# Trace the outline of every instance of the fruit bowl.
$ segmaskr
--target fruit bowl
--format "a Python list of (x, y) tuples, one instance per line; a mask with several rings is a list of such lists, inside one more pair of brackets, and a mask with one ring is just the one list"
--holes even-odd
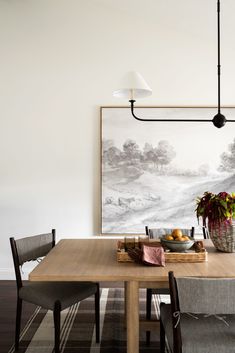
[(185, 241), (173, 240), (168, 240), (163, 237), (161, 237), (160, 240), (163, 246), (169, 249), (170, 251), (175, 252), (184, 252), (192, 247), (194, 243), (194, 239), (191, 237), (187, 237), (190, 239)]

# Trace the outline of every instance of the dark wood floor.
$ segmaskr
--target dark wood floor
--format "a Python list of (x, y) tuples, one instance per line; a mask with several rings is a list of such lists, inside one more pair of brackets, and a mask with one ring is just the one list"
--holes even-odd
[[(16, 286), (15, 281), (0, 281), (0, 353), (7, 353), (13, 344), (14, 342), (15, 321), (16, 303)], [(23, 328), (32, 313), (35, 309), (35, 305), (29, 303), (23, 302), (22, 324), (21, 327)], [(101, 287), (112, 287), (112, 283), (101, 283)], [(121, 283), (115, 283), (115, 287), (121, 287), (124, 285)]]
[[(0, 353), (7, 353), (10, 348), (14, 342), (15, 319), (16, 303), (16, 286), (15, 281), (0, 281)], [(24, 315), (22, 315), (22, 326), (23, 328), (28, 319), (35, 309), (34, 305), (28, 303), (24, 303), (23, 306)]]

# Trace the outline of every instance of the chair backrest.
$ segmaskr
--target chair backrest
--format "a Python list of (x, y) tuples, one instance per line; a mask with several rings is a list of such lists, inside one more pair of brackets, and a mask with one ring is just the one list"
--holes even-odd
[(207, 314), (211, 315), (224, 314), (235, 314), (235, 279), (229, 278), (218, 279), (214, 278), (195, 278), (186, 277), (182, 278), (176, 278), (177, 291), (178, 295), (179, 306), (180, 312), (184, 313)]
[(183, 313), (206, 314), (212, 315), (223, 314), (235, 314), (235, 301), (234, 297), (235, 289), (235, 278), (209, 278), (183, 277), (175, 278), (173, 272), (169, 272), (169, 283), (172, 302), (176, 304), (174, 310), (179, 310)]
[(206, 315), (235, 314), (235, 299), (234, 295), (235, 291), (235, 278), (222, 278), (218, 279), (214, 278), (195, 278), (191, 277), (175, 278), (174, 274), (171, 270), (169, 273), (169, 284), (171, 301), (172, 321), (174, 352), (181, 353), (182, 342), (181, 331), (181, 317), (180, 313), (204, 314)]
[[(148, 235), (150, 239), (156, 239), (162, 236), (167, 234), (171, 234), (173, 230), (173, 228), (150, 228), (147, 226), (145, 227), (146, 235)], [(195, 231), (194, 227), (190, 227), (192, 228), (185, 228), (187, 229), (179, 228), (182, 232), (184, 235), (188, 235), (189, 236), (194, 237), (194, 231)]]
[(51, 233), (42, 234), (23, 238), (15, 240), (12, 236), (10, 239), (10, 241), (13, 258), (17, 284), (18, 289), (22, 286), (22, 282), (20, 268), (25, 262), (29, 261), (33, 261), (45, 256), (55, 245), (55, 239), (56, 233), (55, 229), (52, 229)]
[(202, 227), (203, 233), (204, 240), (205, 239), (209, 239), (210, 238), (209, 233), (209, 231), (207, 227), (205, 226)]

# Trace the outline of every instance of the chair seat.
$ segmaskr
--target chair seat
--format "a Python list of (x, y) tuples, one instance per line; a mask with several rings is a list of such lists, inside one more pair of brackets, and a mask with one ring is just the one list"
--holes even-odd
[[(229, 326), (224, 322), (213, 316), (206, 317), (203, 315), (195, 315), (200, 319), (196, 319), (187, 314), (181, 314), (180, 320), (182, 339), (182, 353), (235, 353), (235, 315), (220, 315), (224, 317)], [(161, 307), (161, 317), (165, 330), (168, 343), (173, 352), (172, 323), (171, 306), (167, 304)]]
[(19, 297), (24, 300), (43, 307), (43, 308), (53, 310), (55, 301), (59, 300), (61, 303), (61, 311), (72, 305), (96, 293), (97, 289), (97, 284), (90, 282), (30, 282), (26, 282), (23, 287), (19, 291)]

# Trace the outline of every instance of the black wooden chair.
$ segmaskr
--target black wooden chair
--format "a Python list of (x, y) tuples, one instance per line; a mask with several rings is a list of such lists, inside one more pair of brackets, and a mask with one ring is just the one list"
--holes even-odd
[(171, 300), (171, 304), (160, 303), (160, 352), (165, 353), (165, 338), (167, 338), (169, 347), (172, 353), (200, 353), (204, 352), (209, 353), (234, 353), (235, 349), (235, 279), (227, 278), (199, 278), (187, 277), (175, 278), (173, 272), (169, 272), (169, 283)]
[[(151, 320), (151, 315), (152, 295), (154, 294), (163, 295), (170, 294), (168, 288), (157, 288), (153, 289), (151, 288), (147, 288), (146, 293), (146, 320)], [(148, 235), (150, 239), (157, 239), (162, 236), (166, 234), (171, 234), (171, 233), (173, 229), (167, 228), (150, 228), (147, 226), (145, 226), (145, 231), (147, 236)], [(182, 233), (189, 236), (194, 237), (195, 228), (193, 226), (192, 228), (186, 229), (181, 228)], [(150, 343), (150, 337), (151, 333), (150, 331), (146, 331), (146, 344), (149, 345)]]
[(98, 343), (100, 339), (100, 301), (99, 284), (91, 282), (24, 282), (22, 281), (20, 268), (25, 262), (37, 260), (46, 255), (55, 245), (55, 236), (56, 232), (53, 228), (51, 233), (22, 238), (16, 240), (12, 237), (10, 240), (16, 277), (17, 291), (17, 306), (16, 315), (15, 338), (15, 349), (19, 350), (19, 342), (21, 321), (22, 303), (23, 300), (53, 311), (54, 323), (54, 347), (55, 353), (60, 353), (60, 317), (61, 311), (69, 307), (78, 302), (83, 300), (92, 295), (95, 295), (95, 312), (96, 334), (96, 342)]
[(203, 238), (205, 239), (209, 239), (210, 238), (209, 233), (209, 231), (207, 227), (203, 226), (202, 228), (203, 234)]

